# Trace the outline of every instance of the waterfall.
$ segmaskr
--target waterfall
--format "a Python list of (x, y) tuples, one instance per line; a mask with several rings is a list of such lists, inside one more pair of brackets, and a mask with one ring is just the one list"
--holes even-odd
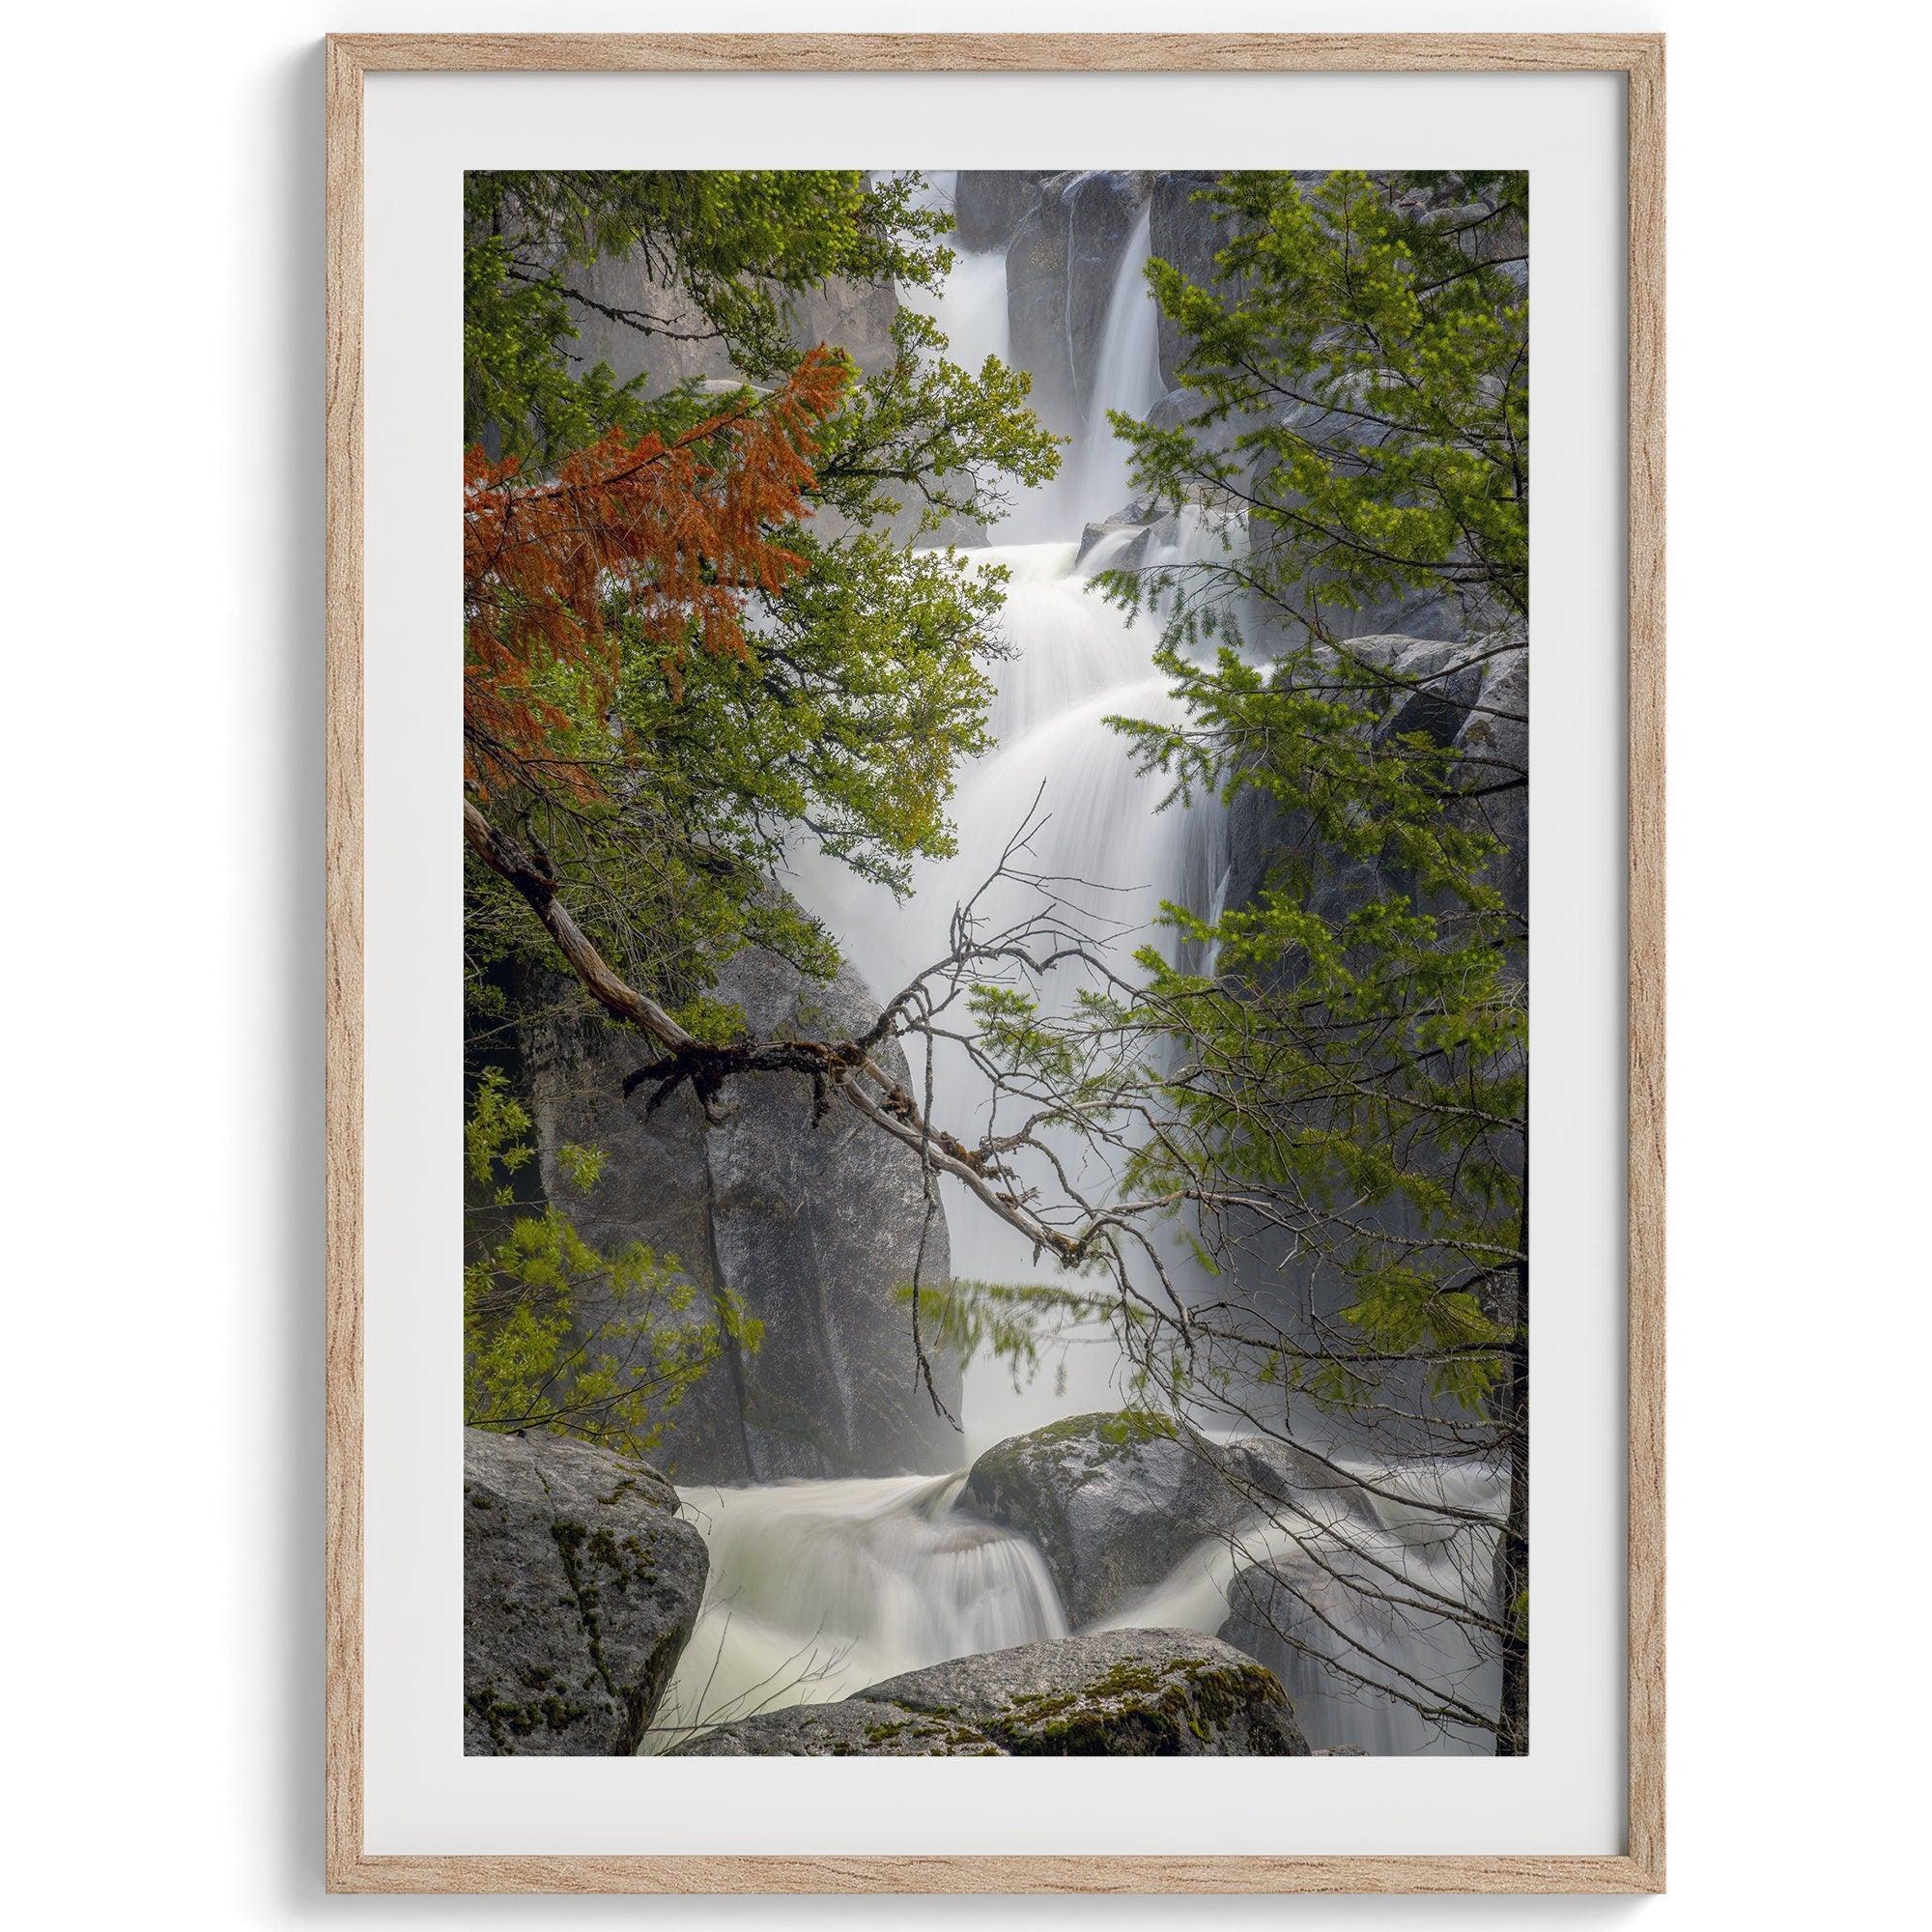
[[(995, 748), (961, 771), (952, 810), (958, 850), (948, 860), (916, 867), (913, 897), (903, 903), (808, 850), (798, 854), (793, 891), (829, 927), (876, 995), (887, 996), (946, 952), (952, 911), (989, 876), (1037, 796), (1045, 822), (1026, 860), (1033, 871), (1086, 883), (1072, 902), (1117, 930), (1113, 952), (1123, 963), (1140, 944), (1174, 942), (1156, 923), (1162, 900), (1203, 900), (1220, 871), (1221, 822), (1216, 809), (1157, 810), (1168, 781), (1135, 771), (1127, 742), (1105, 722), (1112, 715), (1172, 720), (1177, 708), (1151, 660), (1160, 626), (1152, 612), (1131, 619), (1095, 592), (1093, 582), (1140, 532), (1110, 532), (1081, 554), (1084, 526), (1127, 506), (1126, 454), (1106, 424), (1109, 408), (1143, 416), (1160, 394), (1155, 308), (1145, 284), (1151, 218), (1145, 209), (1122, 251), (1092, 387), (1087, 433), (1064, 456), (1062, 477), (993, 534), (1049, 517), (1061, 526), (1053, 541), (998, 541), (965, 554), (981, 567), (1003, 567), (1009, 578), (989, 723)], [(968, 1455), (1058, 1416), (1121, 1406), (1120, 1358), (1104, 1333), (1075, 1333), (1031, 1387), (1016, 1391), (1004, 1366), (981, 1359), (967, 1365), (963, 1419)], [(934, 317), (947, 334), (949, 358), (971, 369), (1009, 350), (1005, 252), (959, 250), (942, 292), (901, 289), (901, 300)], [(1058, 1272), (1024, 1238), (944, 1181), (955, 1276), (969, 1281), (1053, 1282)], [(935, 1111), (956, 1133), (984, 1128), (988, 1096), (960, 1049), (940, 1049), (934, 1064)], [(1220, 551), (1219, 525), (1191, 510), (1146, 551), (1147, 563), (1179, 562)], [(1017, 888), (981, 901), (992, 925), (1024, 914), (1034, 902)], [(1045, 990), (1050, 1010), (1066, 1011), (1080, 992), (1080, 977), (1065, 970)], [(922, 192), (929, 205), (951, 209), (956, 178), (933, 171)], [(1082, 1182), (1103, 1182), (1088, 1164)]]
[[(1010, 351), (1006, 263), (1002, 251), (974, 252), (955, 249), (953, 266), (939, 292), (899, 284), (897, 291), (900, 306), (932, 317), (951, 343), (950, 358), (976, 372), (989, 354), (1007, 359)], [(914, 199), (922, 207), (952, 213), (957, 175), (948, 171), (931, 171)]]
[(835, 1700), (889, 1676), (937, 1661), (1064, 1635), (1068, 1628), (1051, 1578), (1032, 1543), (952, 1511), (960, 1477), (798, 1482), (739, 1491), (692, 1489), (681, 1492), (686, 1513), (706, 1536), (713, 1575), (698, 1622), (653, 1722), (647, 1749), (662, 1750), (700, 1728), (793, 1704)]
[(1110, 408), (1144, 420), (1163, 394), (1158, 356), (1157, 308), (1144, 277), (1151, 254), (1151, 207), (1145, 207), (1123, 251), (1110, 298), (1107, 322), (1090, 407), (1088, 433), (1082, 440), (1075, 504), (1085, 522), (1105, 518), (1126, 504), (1130, 492), (1129, 446), (1111, 434), (1106, 412)]
[[(794, 891), (828, 924), (876, 994), (885, 997), (947, 952), (952, 909), (989, 878), (1036, 798), (1043, 820), (1025, 860), (1034, 871), (1085, 884), (1065, 893), (1070, 904), (1117, 931), (1111, 950), (1123, 964), (1140, 944), (1175, 942), (1156, 923), (1162, 900), (1186, 898), (1185, 881), (1218, 871), (1219, 813), (1211, 810), (1158, 810), (1168, 781), (1136, 771), (1126, 742), (1105, 723), (1111, 715), (1172, 719), (1176, 706), (1150, 659), (1158, 625), (1151, 616), (1132, 621), (1092, 590), (1095, 558), (1079, 567), (1074, 542), (990, 547), (973, 554), (1011, 572), (1002, 628), (1010, 655), (997, 666), (990, 723), (997, 745), (961, 771), (952, 808), (958, 849), (950, 859), (916, 868), (914, 895), (905, 902), (828, 863), (801, 855)], [(968, 1455), (1057, 1417), (1122, 1406), (1121, 1360), (1106, 1333), (1076, 1331), (1030, 1386), (1016, 1390), (1005, 1365), (981, 1358), (967, 1364), (962, 1419)], [(942, 1180), (955, 1275), (964, 1280), (1053, 1283), (1058, 1268), (950, 1180)], [(969, 1138), (987, 1126), (989, 1095), (961, 1048), (941, 1044), (933, 1062), (935, 1113), (953, 1131)], [(1007, 885), (980, 901), (990, 928), (1026, 915), (1037, 901), (1026, 888)], [(1041, 991), (1049, 1011), (1068, 1011), (1086, 980), (1077, 971), (1062, 968)], [(1105, 1179), (1081, 1149), (1068, 1148), (1080, 1183), (1104, 1190)]]
[[(1062, 478), (968, 557), (1008, 577), (988, 752), (960, 772), (952, 808), (957, 852), (917, 868), (905, 902), (804, 846), (794, 856), (791, 891), (825, 923), (876, 996), (887, 997), (946, 953), (952, 908), (980, 888), (1037, 795), (1044, 821), (1027, 855), (1031, 870), (1086, 884), (1067, 896), (1116, 928), (1114, 954), (1124, 963), (1138, 945), (1176, 943), (1155, 924), (1164, 898), (1218, 911), (1228, 884), (1224, 825), (1216, 807), (1159, 810), (1167, 781), (1140, 774), (1109, 716), (1172, 719), (1175, 703), (1152, 663), (1158, 616), (1130, 618), (1094, 592), (1094, 578), (1140, 544), (1143, 564), (1182, 563), (1222, 551), (1222, 526), (1195, 506), (1152, 530), (1115, 528), (1082, 544), (1085, 527), (1127, 507), (1127, 459), (1106, 425), (1109, 408), (1144, 417), (1160, 393), (1154, 306), (1145, 287), (1151, 218), (1144, 210), (1120, 262), (1088, 406), (1088, 431), (1065, 455)], [(653, 1726), (652, 1749), (698, 1727), (795, 1703), (834, 1700), (883, 1677), (945, 1659), (1066, 1634), (1066, 1620), (1039, 1552), (1026, 1540), (957, 1513), (958, 1476), (797, 1483), (682, 1494), (710, 1549), (711, 1577), (699, 1622)], [(1472, 1560), (1465, 1547), (1447, 1551), (1425, 1499), (1443, 1475), (1411, 1474), (1416, 1508), (1364, 1504), (1325, 1520), (1200, 1547), (1162, 1585), (1111, 1623), (1219, 1630), (1238, 1573), (1255, 1561), (1283, 1565), (1345, 1633), (1368, 1609), (1333, 1578), (1379, 1562), (1446, 1587)], [(1040, 1377), (1019, 1389), (1000, 1363), (977, 1358), (964, 1373), (962, 1465), (997, 1441), (1066, 1415), (1121, 1406), (1126, 1396), (1119, 1351), (1105, 1330), (1067, 1335)], [(933, 316), (949, 338), (949, 358), (971, 368), (1009, 350), (1005, 254), (959, 252), (942, 292), (901, 290), (901, 300)], [(1294, 1695), (1321, 1713), (1318, 1740), (1375, 1750), (1432, 1748), (1411, 1713), (1339, 1690), (1320, 1667), (1291, 1654), (1282, 1664)], [(1020, 1235), (943, 1180), (955, 1276), (1009, 1283), (1060, 1279)], [(931, 1068), (937, 1120), (967, 1139), (985, 1128), (990, 1095), (961, 1048), (941, 1044)], [(1475, 1670), (1448, 1627), (1395, 1652), (1422, 1674)], [(1061, 970), (1042, 993), (1050, 1009), (1065, 1012), (1081, 989), (1076, 972)], [(993, 925), (1030, 909), (1019, 887), (986, 905)], [(932, 205), (952, 206), (954, 178), (929, 173), (924, 193)], [(1106, 1179), (1069, 1148), (1081, 1184), (1103, 1192)], [(1008, 541), (1045, 523), (1051, 541)]]

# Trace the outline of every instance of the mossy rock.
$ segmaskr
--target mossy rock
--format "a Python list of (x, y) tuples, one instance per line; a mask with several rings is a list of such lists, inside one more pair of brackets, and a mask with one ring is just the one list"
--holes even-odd
[[(1069, 1622), (1076, 1628), (1119, 1615), (1208, 1543), (1225, 1543), (1311, 1491), (1349, 1490), (1349, 1480), (1286, 1443), (1260, 1437), (1219, 1443), (1150, 1411), (1128, 1409), (1071, 1417), (998, 1443), (977, 1460), (959, 1495), (959, 1508), (1035, 1542), (1051, 1573)], [(1349, 1506), (1340, 1495), (1323, 1506)]]
[(673, 1755), (726, 1757), (777, 1755), (830, 1756), (1005, 1755), (1001, 1747), (977, 1729), (956, 1720), (859, 1697), (833, 1704), (797, 1706), (724, 1724), (677, 1748)]
[(1303, 1755), (1308, 1750), (1276, 1677), (1217, 1639), (1184, 1631), (1124, 1631), (1034, 1644), (955, 1660), (884, 1681), (840, 1703), (794, 1707), (724, 1725), (682, 1747), (676, 1754), (714, 1756), (782, 1755)]
[(1220, 1476), (1214, 1447), (1157, 1415), (1128, 1409), (1072, 1417), (998, 1444), (978, 1458), (959, 1497), (959, 1508), (1031, 1539), (1040, 1549), (1071, 1624), (1077, 1627), (1113, 1613), (1162, 1580), (1199, 1543), (1231, 1530), (1241, 1516), (1240, 1500)]
[(1013, 1755), (1303, 1755), (1308, 1749), (1275, 1675), (1225, 1643), (1193, 1632), (1130, 1630), (1077, 1636), (952, 1661), (876, 1684), (858, 1693), (867, 1700), (946, 1717), (973, 1727)]
[(522, 1435), (469, 1430), (465, 1445), (465, 1748), (467, 1754), (604, 1755), (635, 1752), (695, 1625), (708, 1571), (708, 1554), (698, 1531), (678, 1516), (676, 1493), (656, 1470), (589, 1445), (548, 1434)]

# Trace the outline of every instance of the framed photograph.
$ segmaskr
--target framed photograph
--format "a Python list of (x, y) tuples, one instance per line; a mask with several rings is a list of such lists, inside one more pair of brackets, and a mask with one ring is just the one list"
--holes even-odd
[(341, 36), (328, 43), (328, 1818), (330, 1889), (384, 1891), (1648, 1891), (1663, 1886), (1662, 48), (1656, 36)]

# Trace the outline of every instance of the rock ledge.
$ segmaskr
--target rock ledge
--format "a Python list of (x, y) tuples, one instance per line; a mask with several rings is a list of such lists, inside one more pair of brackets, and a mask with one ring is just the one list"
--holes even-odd
[(1175, 1756), (1305, 1755), (1309, 1751), (1277, 1677), (1223, 1642), (1192, 1632), (1134, 1630), (1036, 1643), (940, 1663), (872, 1685), (842, 1703), (795, 1707), (724, 1725), (680, 1747), (681, 1755), (1096, 1755)]

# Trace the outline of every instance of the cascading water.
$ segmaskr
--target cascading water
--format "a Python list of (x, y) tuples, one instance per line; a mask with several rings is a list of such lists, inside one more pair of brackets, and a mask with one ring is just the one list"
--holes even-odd
[(1470, 1465), (1422, 1460), (1393, 1467), (1356, 1465), (1359, 1481), (1306, 1486), (1244, 1534), (1205, 1540), (1157, 1586), (1099, 1628), (1187, 1628), (1214, 1634), (1235, 1615), (1242, 1643), (1278, 1672), (1312, 1745), (1379, 1755), (1453, 1755), (1487, 1749), (1481, 1730), (1447, 1716), (1426, 1717), (1401, 1691), (1444, 1710), (1495, 1711), (1500, 1693), (1499, 1663), (1473, 1644), (1462, 1611), (1480, 1611), (1487, 1600), (1497, 1540), (1492, 1529), (1463, 1520), (1466, 1515), (1499, 1517), (1505, 1497), (1495, 1475)]
[(653, 1725), (648, 1748), (665, 1749), (698, 1728), (803, 1701), (831, 1701), (897, 1672), (941, 1660), (1066, 1634), (1066, 1621), (1040, 1555), (1030, 1542), (952, 1512), (957, 1476), (847, 1480), (682, 1492), (685, 1508), (706, 1538), (713, 1569), (702, 1613)]
[[(1005, 257), (1001, 251), (974, 252), (957, 249), (952, 270), (939, 292), (900, 287), (900, 305), (932, 316), (951, 344), (951, 360), (977, 370), (989, 354), (1006, 360), (1009, 352), (1008, 283)], [(929, 173), (916, 198), (925, 207), (952, 212), (957, 176), (947, 170)]]
[(1110, 434), (1105, 411), (1112, 409), (1144, 420), (1163, 394), (1158, 356), (1157, 311), (1144, 279), (1151, 251), (1151, 212), (1145, 207), (1124, 249), (1111, 296), (1090, 414), (1090, 433), (1081, 440), (1077, 501), (1087, 517), (1104, 516), (1125, 504), (1130, 491), (1130, 452), (1127, 444)]
[[(1154, 308), (1144, 282), (1151, 223), (1145, 211), (1122, 256), (1089, 402), (1089, 431), (1065, 456), (1062, 479), (1024, 514), (1058, 523), (1058, 541), (995, 543), (968, 554), (1009, 575), (990, 724), (996, 746), (960, 774), (952, 810), (959, 846), (952, 859), (920, 867), (907, 902), (808, 852), (799, 854), (791, 889), (828, 925), (876, 994), (890, 994), (945, 954), (952, 908), (982, 886), (1036, 800), (1041, 819), (1026, 857), (1034, 872), (1086, 883), (1068, 895), (1114, 929), (1120, 959), (1147, 941), (1173, 943), (1155, 923), (1164, 898), (1207, 907), (1226, 892), (1223, 828), (1213, 809), (1158, 810), (1166, 781), (1139, 773), (1109, 716), (1173, 717), (1173, 698), (1151, 661), (1158, 620), (1129, 617), (1093, 591), (1094, 579), (1142, 535), (1136, 528), (1101, 532), (1082, 551), (1082, 531), (1125, 508), (1130, 490), (1125, 452), (1108, 433), (1107, 409), (1144, 417), (1160, 393)], [(957, 1476), (780, 1484), (747, 1491), (688, 1490), (684, 1500), (711, 1548), (711, 1578), (700, 1622), (656, 1719), (650, 1748), (661, 1748), (693, 1729), (789, 1704), (836, 1699), (897, 1670), (1066, 1633), (1066, 1619), (1039, 1553), (1026, 1541), (956, 1512)], [(1420, 1487), (1412, 1522), (1390, 1503), (1200, 1547), (1161, 1586), (1112, 1623), (1217, 1631), (1229, 1615), (1230, 1584), (1250, 1562), (1274, 1561), (1312, 1584), (1379, 1562), (1446, 1584), (1452, 1564), (1432, 1537)], [(1122, 1406), (1121, 1358), (1108, 1335), (1075, 1331), (1046, 1372), (1020, 1389), (997, 1361), (969, 1363), (964, 1380), (962, 1465), (992, 1443), (1059, 1417)], [(960, 253), (942, 292), (901, 292), (940, 322), (952, 360), (971, 367), (1009, 349), (1005, 255)], [(1318, 1740), (1379, 1751), (1439, 1747), (1442, 1733), (1383, 1700), (1349, 1694), (1291, 1657), (1297, 1699), (1330, 1700)], [(962, 1280), (1053, 1281), (1024, 1237), (945, 1182), (953, 1268)], [(984, 1127), (988, 1095), (961, 1050), (941, 1045), (931, 1067), (936, 1117), (961, 1132)], [(1145, 563), (1185, 562), (1222, 550), (1222, 531), (1209, 514), (1193, 509), (1146, 537)], [(1370, 1618), (1372, 1602), (1337, 1589), (1335, 1612), (1316, 1641), (1349, 1655), (1348, 1617)], [(1408, 1660), (1419, 1672), (1474, 1669), (1463, 1657), (1430, 1658), (1425, 1635)], [(985, 908), (992, 926), (1025, 910), (1017, 885)], [(1043, 990), (1064, 1010), (1081, 983), (1068, 970)], [(950, 205), (954, 180), (933, 173), (925, 192)], [(1106, 1177), (1084, 1171), (1076, 1178), (1103, 1193)]]
[[(1024, 861), (1033, 871), (1078, 884), (1066, 895), (1083, 916), (1111, 929), (1121, 961), (1147, 941), (1172, 941), (1156, 924), (1163, 900), (1203, 901), (1220, 869), (1218, 810), (1158, 810), (1168, 781), (1136, 771), (1126, 740), (1106, 722), (1117, 715), (1169, 721), (1178, 709), (1151, 658), (1160, 628), (1151, 614), (1132, 618), (1095, 592), (1094, 582), (1142, 532), (1132, 528), (1104, 533), (1083, 551), (1082, 532), (1128, 505), (1127, 455), (1107, 425), (1108, 409), (1143, 417), (1161, 394), (1155, 309), (1145, 281), (1151, 219), (1144, 209), (1116, 270), (1089, 407), (1090, 428), (1064, 456), (1062, 477), (1008, 520), (1033, 526), (1048, 515), (1064, 533), (1052, 541), (992, 543), (967, 555), (1009, 574), (1002, 631), (1009, 655), (997, 665), (989, 723), (996, 748), (960, 772), (952, 812), (959, 848), (947, 862), (919, 867), (906, 903), (808, 852), (800, 855), (794, 891), (832, 929), (876, 994), (889, 994), (947, 952), (952, 909), (980, 890), (1037, 800), (1041, 822)], [(1058, 1416), (1120, 1406), (1119, 1356), (1107, 1335), (1074, 1331), (1047, 1375), (1017, 1391), (1002, 1364), (982, 1358), (967, 1365), (963, 1418), (967, 1455)], [(959, 251), (942, 292), (901, 290), (901, 298), (933, 316), (947, 335), (951, 359), (969, 368), (1009, 351), (1006, 255)], [(1016, 1283), (1056, 1278), (1023, 1236), (944, 1182), (954, 1273), (962, 1279)], [(940, 1116), (983, 1128), (986, 1094), (961, 1050), (940, 1047), (932, 1069)], [(1219, 524), (1193, 510), (1147, 536), (1146, 564), (1182, 563), (1222, 549)], [(1037, 902), (1017, 886), (980, 899), (989, 929), (1022, 916)], [(1043, 992), (1051, 1009), (1070, 1008), (1084, 982), (1072, 970), (1058, 973)], [(935, 171), (923, 190), (939, 207), (951, 207), (955, 177)], [(1079, 1179), (1104, 1188), (1104, 1178), (1087, 1168)]]

